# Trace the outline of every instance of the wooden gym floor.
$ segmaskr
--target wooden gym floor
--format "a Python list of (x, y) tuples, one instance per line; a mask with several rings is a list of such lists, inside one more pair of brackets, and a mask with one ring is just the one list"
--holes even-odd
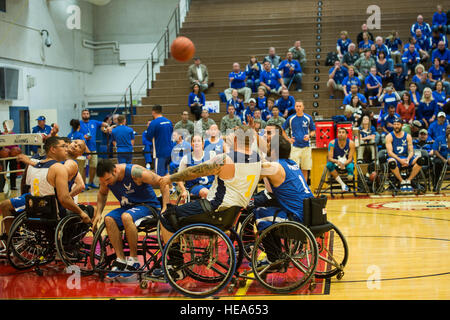
[[(313, 293), (304, 288), (290, 295), (276, 295), (266, 290), (255, 281), (247, 283), (245, 287), (237, 289), (231, 295), (224, 289), (217, 298), (240, 300), (250, 299), (254, 300), (279, 299), (317, 300), (330, 299), (348, 300), (375, 299), (414, 299), (425, 300), (432, 299), (445, 300), (450, 299), (450, 194), (430, 195), (395, 197), (390, 196), (372, 197), (350, 197), (330, 199), (327, 206), (328, 219), (340, 229), (346, 237), (349, 248), (349, 258), (343, 279), (338, 281), (335, 277), (328, 281), (317, 281), (317, 286)], [(25, 272), (15, 270), (3, 261), (0, 265), (0, 299), (165, 299), (184, 299), (166, 284), (153, 284), (146, 290), (140, 289), (137, 280), (115, 281), (100, 281), (96, 275), (81, 278), (79, 288), (72, 288), (67, 285), (69, 276), (61, 265), (54, 264), (44, 268), (44, 276), (38, 276), (32, 271)], [(96, 191), (91, 190), (80, 195), (79, 202), (95, 205)], [(110, 193), (105, 213), (119, 205)]]

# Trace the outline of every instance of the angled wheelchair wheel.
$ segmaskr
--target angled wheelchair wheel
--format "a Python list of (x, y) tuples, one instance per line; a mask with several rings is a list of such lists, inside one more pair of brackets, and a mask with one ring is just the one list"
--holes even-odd
[(247, 260), (251, 262), (251, 257), (252, 253), (258, 234), (254, 213), (249, 213), (242, 223), (240, 228), (239, 235), (243, 245), (243, 252)]
[(92, 243), (90, 251), (90, 263), (94, 272), (100, 272), (100, 275), (103, 275), (102, 272), (111, 270), (113, 261), (117, 258), (114, 249), (106, 232), (106, 227), (103, 222), (95, 233)]
[[(199, 224), (193, 224), (185, 227), (176, 232), (166, 244), (163, 254), (163, 268), (165, 277), (169, 284), (177, 291), (187, 296), (195, 298), (205, 298), (213, 295), (221, 291), (229, 282), (234, 275), (236, 264), (236, 258), (233, 244), (229, 237), (219, 229), (211, 225)], [(182, 273), (183, 277), (179, 278)]]
[(337, 227), (330, 223), (332, 228), (316, 238), (319, 251), (318, 255), (319, 261), (314, 275), (318, 278), (330, 278), (336, 275), (340, 281), (344, 273), (344, 268), (348, 259), (348, 246), (345, 238), (342, 233)]
[(9, 263), (15, 268), (19, 270), (23, 270), (47, 264), (51, 262), (55, 259), (56, 254), (54, 242), (54, 226), (48, 225), (39, 225), (36, 223), (29, 223), (26, 219), (26, 213), (21, 213), (17, 218), (10, 230), (9, 236), (7, 242), (7, 249), (6, 253)]
[(56, 229), (55, 238), (56, 249), (60, 258), (66, 266), (75, 266), (79, 267), (81, 274), (86, 275), (92, 274), (93, 270), (90, 258), (92, 243), (94, 235), (90, 226), (82, 222), (80, 216), (76, 214), (69, 214), (61, 220)]
[(266, 288), (276, 293), (288, 293), (300, 289), (305, 285), (313, 278), (316, 268), (318, 260), (318, 251), (317, 244), (311, 232), (305, 227), (299, 223), (288, 221), (274, 224), (263, 231), (255, 242), (255, 248), (259, 248), (252, 251), (252, 269), (257, 280)]

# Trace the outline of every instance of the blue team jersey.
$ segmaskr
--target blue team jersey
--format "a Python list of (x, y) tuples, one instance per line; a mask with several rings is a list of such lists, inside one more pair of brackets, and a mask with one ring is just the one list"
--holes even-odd
[(96, 142), (97, 131), (99, 127), (101, 127), (102, 123), (101, 121), (95, 120), (88, 120), (88, 122), (82, 121), (80, 121), (80, 132), (85, 135), (90, 135), (91, 139), (86, 140), (86, 144), (90, 151), (97, 151)]
[[(333, 78), (336, 84), (342, 84), (345, 82), (343, 82), (346, 77), (348, 77), (348, 69), (342, 66), (341, 65), (340, 70), (336, 71), (334, 76)], [(335, 67), (331, 67), (329, 71), (329, 76), (335, 69)]]
[(126, 207), (133, 206), (136, 204), (145, 203), (155, 208), (161, 208), (160, 204), (152, 187), (148, 184), (144, 183), (140, 185), (136, 184), (131, 175), (131, 171), (134, 164), (126, 164), (124, 178), (112, 185), (108, 185), (108, 187), (120, 203), (121, 207)]
[(235, 115), (240, 116), (240, 115), (245, 108), (245, 107), (242, 101), (239, 102), (238, 100), (233, 100), (233, 98), (227, 101), (226, 109), (228, 114), (228, 107), (229, 105), (233, 105), (235, 109)]
[(445, 69), (441, 66), (437, 67), (439, 68), (437, 70), (434, 65), (429, 69), (429, 71), (427, 72), (431, 73), (433, 81), (434, 80), (442, 80), (443, 73), (444, 75), (445, 73)]
[(153, 145), (153, 156), (156, 158), (169, 158), (171, 154), (173, 144), (171, 140), (173, 131), (173, 127), (172, 122), (165, 117), (161, 116), (151, 121), (148, 127), (146, 136), (147, 140), (151, 141)]
[[(296, 73), (302, 72), (301, 66), (297, 60), (293, 60), (289, 61), (287, 60), (283, 60), (278, 67), (278, 71), (283, 71), (283, 77), (285, 78), (293, 76)], [(291, 73), (290, 67), (294, 66), (294, 69)]]
[(230, 72), (229, 76), (230, 80), (232, 78), (234, 79), (231, 81), (230, 82), (230, 87), (235, 89), (239, 89), (245, 87), (246, 85), (245, 81), (246, 77), (246, 73), (242, 71), (241, 71), (237, 73), (233, 72)]
[(393, 39), (386, 39), (385, 42), (386, 46), (391, 50), (391, 52), (399, 51), (399, 47), (401, 47), (402, 43), (401, 39), (397, 38)]
[(391, 116), (387, 113), (385, 114), (384, 114), (381, 120), (381, 126), (385, 128), (388, 132), (392, 132), (393, 131), (393, 127), (389, 127), (388, 128), (387, 123), (389, 123), (393, 124), (395, 119), (399, 118), (400, 119), (401, 119), (400, 115), (396, 113), (392, 116)]
[[(32, 128), (32, 133), (38, 133), (42, 134), (49, 135), (52, 129), (51, 126), (45, 125), (44, 124), (44, 128), (39, 127), (41, 126), (36, 126)], [(31, 149), (35, 154), (38, 150), (38, 146), (31, 146)]]
[(210, 140), (206, 140), (204, 145), (204, 149), (205, 155), (206, 156), (210, 159), (214, 157), (215, 155), (224, 153), (223, 152), (223, 147), (224, 141), (221, 137), (217, 142), (213, 143), (210, 142)]
[(348, 157), (350, 150), (350, 139), (348, 139), (347, 137), (345, 146), (342, 148), (340, 147), (338, 142), (338, 138), (336, 138), (333, 142), (329, 144), (329, 148), (332, 147), (334, 147), (333, 154), (333, 159), (337, 159), (342, 158), (348, 159)]
[(361, 137), (364, 138), (371, 135), (375, 134), (377, 132), (375, 127), (373, 126), (370, 127), (369, 131), (364, 130), (362, 126), (359, 127)]
[(290, 159), (279, 159), (278, 162), (284, 169), (286, 176), (284, 182), (278, 187), (271, 186), (274, 194), (281, 208), (287, 213), (291, 213), (297, 216), (302, 223), (303, 219), (303, 199), (314, 197), (306, 182), (302, 172), (297, 163)]
[(75, 140), (81, 140), (86, 141), (83, 134), (79, 131), (74, 131), (72, 130), (67, 137), (71, 139), (72, 141)]
[(266, 109), (267, 107), (267, 97), (264, 96), (263, 98), (257, 97), (256, 100), (256, 107), (260, 109), (262, 111)]
[(435, 100), (432, 100), (432, 101), (428, 103), (424, 102), (420, 102), (418, 107), (416, 111), (416, 118), (419, 120), (426, 119), (428, 122), (431, 117), (432, 117), (437, 114), (438, 110), (438, 106)]
[(352, 85), (356, 85), (359, 87), (361, 87), (361, 82), (359, 78), (355, 76), (351, 77), (347, 76), (342, 80), (342, 86), (343, 84), (346, 88), (347, 92), (351, 92), (350, 91)]
[[(209, 185), (214, 181), (215, 177), (214, 175), (210, 175), (210, 176), (201, 177), (191, 180), (185, 182), (185, 188), (190, 189), (194, 186), (199, 184), (204, 185)], [(209, 160), (210, 158), (209, 156), (205, 151), (202, 159), (198, 160), (194, 160), (193, 153), (188, 154), (187, 157), (187, 167), (189, 167), (197, 165)]]
[(393, 139), (392, 142), (392, 147), (393, 153), (400, 157), (406, 158), (408, 155), (408, 147), (407, 138), (408, 134), (405, 132), (401, 131), (403, 134), (402, 138), (397, 138), (393, 132), (390, 133)]
[(308, 147), (310, 146), (309, 140), (307, 141), (304, 140), (304, 136), (315, 130), (315, 125), (312, 117), (306, 114), (300, 117), (295, 114), (293, 114), (284, 122), (283, 127), (284, 131), (285, 130), (290, 127), (290, 133), (295, 139), (294, 146), (299, 148)]
[(432, 146), (432, 149), (439, 152), (440, 155), (446, 159), (450, 157), (450, 156), (447, 139), (445, 135), (438, 137), (435, 141)]
[(393, 106), (397, 107), (398, 101), (397, 102), (397, 97), (394, 93), (388, 94), (390, 93), (386, 93), (383, 98), (384, 106), (384, 112), (387, 113), (388, 111), (389, 106), (393, 105)]
[(117, 152), (129, 152), (133, 151), (133, 146), (131, 142), (131, 141), (135, 139), (135, 137), (133, 129), (125, 125), (119, 125), (112, 130), (112, 140), (116, 142), (117, 150)]
[(348, 51), (348, 49), (349, 45), (353, 42), (350, 39), (342, 40), (340, 37), (337, 41), (337, 47), (339, 47), (342, 55), (346, 54)]
[[(345, 105), (349, 105), (351, 104), (352, 94), (350, 93), (344, 98), (343, 103)], [(363, 94), (359, 93), (357, 93), (357, 95), (359, 99), (362, 103), (367, 103), (367, 99), (366, 98)]]

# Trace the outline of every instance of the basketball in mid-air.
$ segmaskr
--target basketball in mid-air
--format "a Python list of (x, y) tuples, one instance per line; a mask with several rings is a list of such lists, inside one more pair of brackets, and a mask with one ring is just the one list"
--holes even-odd
[(192, 41), (188, 38), (183, 36), (179, 36), (172, 42), (171, 47), (171, 56), (176, 60), (181, 62), (185, 62), (193, 58), (195, 53), (195, 47)]

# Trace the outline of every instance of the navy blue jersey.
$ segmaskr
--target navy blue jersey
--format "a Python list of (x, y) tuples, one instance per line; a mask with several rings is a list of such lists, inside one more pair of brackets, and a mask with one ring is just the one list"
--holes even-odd
[(221, 137), (217, 142), (213, 143), (212, 144), (210, 140), (206, 140), (204, 145), (204, 149), (205, 155), (206, 156), (210, 159), (217, 155), (218, 154), (222, 154), (223, 152), (223, 147), (224, 141)]
[[(204, 185), (210, 185), (214, 180), (215, 177), (216, 176), (213, 175), (209, 176), (201, 177), (191, 180), (185, 182), (185, 187), (188, 189), (192, 188), (195, 185), (201, 184)], [(189, 167), (197, 165), (209, 160), (209, 154), (208, 156), (205, 152), (201, 160), (195, 160), (193, 156), (193, 153), (190, 153), (187, 157), (187, 167)]]
[(281, 208), (287, 213), (291, 213), (297, 216), (303, 222), (303, 199), (314, 197), (306, 182), (302, 172), (297, 163), (290, 159), (279, 159), (278, 163), (282, 166), (286, 174), (285, 180), (280, 186), (276, 187), (272, 186), (272, 190)]
[(393, 153), (400, 157), (402, 157), (406, 158), (408, 155), (408, 145), (407, 138), (408, 134), (405, 132), (403, 132), (403, 137), (401, 138), (397, 138), (394, 133), (395, 132), (390, 133), (393, 139), (392, 142), (392, 147)]
[(350, 150), (350, 139), (348, 139), (347, 137), (345, 146), (342, 148), (339, 146), (338, 139), (336, 138), (333, 143), (328, 146), (334, 146), (333, 155), (333, 159), (338, 159), (343, 158), (348, 159), (348, 157)]
[(124, 178), (112, 185), (108, 185), (108, 187), (120, 203), (122, 208), (123, 207), (131, 206), (135, 204), (145, 203), (151, 206), (156, 208), (160, 208), (160, 204), (152, 187), (148, 184), (144, 183), (140, 185), (136, 184), (133, 179), (131, 173), (132, 168), (134, 164), (126, 164)]
[(151, 121), (147, 129), (146, 137), (148, 141), (152, 142), (154, 150), (153, 151), (153, 156), (156, 158), (169, 158), (171, 154), (172, 148), (172, 141), (171, 141), (173, 129), (173, 125), (171, 121), (165, 117), (161, 116)]

